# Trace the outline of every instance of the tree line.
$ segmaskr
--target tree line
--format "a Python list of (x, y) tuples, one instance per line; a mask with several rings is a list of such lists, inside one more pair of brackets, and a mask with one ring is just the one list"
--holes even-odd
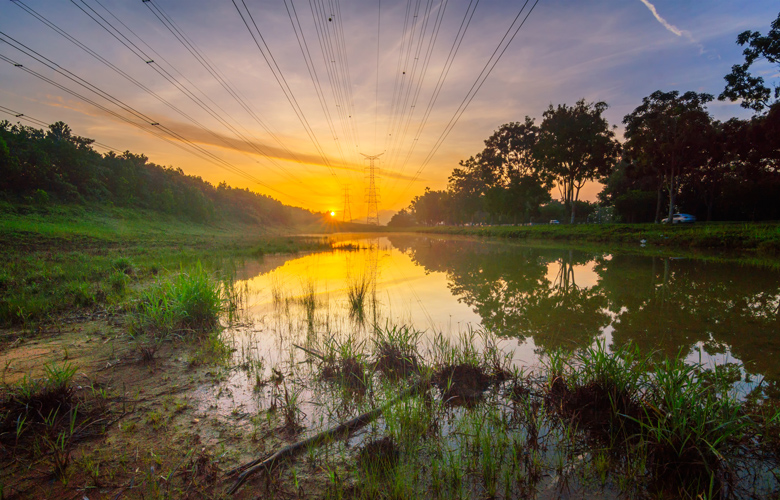
[(54, 123), (45, 130), (2, 121), (0, 125), (0, 198), (13, 203), (47, 204), (52, 203), (98, 203), (117, 206), (149, 209), (197, 222), (204, 222), (225, 218), (261, 225), (293, 224), (314, 221), (318, 216), (306, 210), (285, 205), (273, 198), (244, 189), (233, 188), (223, 182), (215, 186), (198, 176), (186, 175), (181, 168), (165, 167), (150, 162), (146, 156), (129, 152), (100, 154), (92, 148), (93, 140), (75, 135), (67, 124), (60, 122)]
[[(714, 120), (706, 108), (715, 96), (698, 92), (657, 91), (644, 98), (641, 104), (623, 119), (624, 139), (621, 143), (603, 115), (608, 106), (603, 102), (550, 105), (539, 124), (532, 118), (504, 124), (486, 140), (484, 150), (462, 162), (451, 172), (446, 190), (427, 190), (391, 219), (390, 226), (479, 223), (524, 223), (564, 219), (571, 223), (597, 219), (630, 222), (657, 222), (677, 212), (691, 213), (701, 220), (780, 220), (780, 98), (780, 87), (770, 89), (762, 77), (750, 74), (750, 67), (761, 58), (780, 67), (780, 14), (766, 36), (749, 30), (739, 35), (736, 42), (744, 47), (744, 62), (733, 66), (719, 99), (735, 101), (756, 113), (749, 119)], [(596, 204), (579, 201), (580, 189), (590, 180), (605, 184)], [(554, 201), (551, 192), (559, 194)]]

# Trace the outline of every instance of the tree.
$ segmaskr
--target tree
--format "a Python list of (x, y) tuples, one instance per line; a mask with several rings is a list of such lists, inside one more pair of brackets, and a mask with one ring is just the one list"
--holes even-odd
[(734, 101), (741, 100), (741, 106), (759, 112), (772, 105), (772, 98), (776, 103), (780, 97), (780, 86), (776, 86), (773, 93), (766, 85), (763, 77), (751, 75), (748, 70), (758, 60), (764, 58), (770, 63), (777, 64), (780, 70), (780, 13), (772, 23), (770, 32), (765, 36), (759, 32), (745, 31), (738, 35), (737, 42), (741, 47), (747, 45), (743, 52), (745, 63), (732, 66), (732, 72), (724, 77), (727, 83), (725, 90), (720, 94), (719, 99)]
[(606, 181), (603, 189), (598, 195), (601, 206), (613, 206), (617, 217), (623, 222), (633, 223), (653, 221), (654, 213), (653, 205), (656, 200), (656, 189), (655, 177), (646, 173), (634, 163), (629, 162), (624, 159), (617, 163), (609, 177)]
[(503, 125), (485, 141), (485, 150), (480, 154), (485, 163), (493, 166), (495, 179), (503, 191), (499, 193), (493, 193), (493, 200), (500, 200), (504, 213), (508, 215), (521, 215), (524, 220), (529, 219), (532, 214), (537, 212), (540, 205), (550, 200), (549, 191), (553, 183), (553, 178), (549, 173), (541, 169), (539, 163), (534, 156), (534, 150), (538, 143), (540, 132), (533, 119), (527, 116), (524, 122), (511, 122)]
[(494, 164), (498, 169), (496, 177), (504, 182), (501, 183), (507, 185), (510, 179), (528, 176), (537, 176), (549, 184), (549, 175), (541, 176), (533, 154), (533, 150), (538, 140), (539, 134), (539, 129), (532, 118), (526, 116), (524, 123), (512, 122), (503, 125), (490, 136), (485, 142), (485, 149), (482, 154), (483, 157), (495, 158), (497, 160)]
[(496, 185), (497, 181), (493, 167), (482, 160), (481, 153), (464, 161), (460, 161), (460, 168), (455, 168), (448, 180), (448, 190), (452, 203), (453, 216), (460, 222), (474, 222), (474, 215), (483, 208), (484, 197), (490, 188)]
[(575, 206), (580, 190), (587, 181), (606, 177), (616, 161), (620, 146), (602, 113), (608, 106), (605, 102), (587, 103), (583, 100), (578, 101), (572, 108), (562, 104), (555, 108), (551, 105), (544, 114), (544, 119), (541, 125), (538, 141), (534, 150), (534, 157), (539, 163), (541, 169), (555, 180), (564, 203), (570, 209), (571, 223), (575, 220)]
[(401, 209), (400, 211), (393, 215), (389, 222), (387, 224), (388, 227), (410, 227), (416, 225), (414, 218), (406, 209)]
[(643, 99), (643, 103), (630, 114), (624, 117), (626, 142), (625, 147), (628, 154), (644, 171), (655, 176), (657, 185), (656, 223), (660, 220), (662, 194), (661, 190), (665, 187), (668, 193), (669, 203), (669, 215), (668, 222), (671, 223), (676, 201), (676, 194), (679, 188), (678, 179), (694, 167), (707, 161), (708, 147), (711, 143), (712, 121), (704, 106), (713, 99), (712, 95), (687, 92), (681, 96), (678, 91), (665, 92), (657, 91)]
[(448, 209), (447, 203), (448, 197), (446, 191), (434, 191), (426, 187), (424, 194), (421, 196), (416, 196), (410, 206), (410, 211), (418, 223), (428, 225), (435, 225), (448, 219), (447, 215)]

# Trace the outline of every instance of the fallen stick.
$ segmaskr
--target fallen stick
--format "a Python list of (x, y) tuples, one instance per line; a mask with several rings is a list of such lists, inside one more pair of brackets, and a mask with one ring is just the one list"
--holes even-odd
[(296, 344), (291, 344), (295, 347), (302, 350), (307, 353), (323, 361), (327, 361), (324, 355), (312, 349), (307, 348)]
[(379, 417), (386, 408), (416, 393), (427, 384), (429, 380), (419, 380), (394, 399), (381, 407), (373, 409), (337, 426), (306, 439), (292, 444), (278, 451), (266, 459), (257, 459), (228, 471), (227, 476), (231, 476), (239, 471), (243, 471), (238, 477), (236, 481), (227, 493), (231, 495), (237, 491), (250, 476), (262, 469), (269, 470), (279, 462), (292, 456), (310, 447), (316, 447), (337, 437), (362, 427)]

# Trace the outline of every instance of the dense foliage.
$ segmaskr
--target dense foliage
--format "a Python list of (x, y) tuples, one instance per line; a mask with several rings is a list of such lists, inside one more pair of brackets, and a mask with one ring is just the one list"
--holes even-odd
[(751, 75), (749, 71), (750, 67), (760, 59), (766, 59), (767, 62), (780, 66), (780, 15), (772, 22), (770, 31), (764, 36), (760, 32), (744, 31), (738, 36), (737, 43), (742, 46), (746, 46), (743, 52), (745, 59), (744, 63), (732, 66), (732, 72), (725, 77), (727, 85), (719, 98), (723, 100), (740, 101), (741, 106), (757, 111), (761, 111), (780, 99), (780, 87), (776, 86), (773, 90), (768, 87), (763, 77)]
[[(620, 148), (609, 125), (602, 115), (607, 106), (604, 102), (590, 103), (580, 100), (573, 106), (549, 106), (540, 125), (536, 125), (534, 119), (526, 117), (524, 122), (513, 122), (503, 125), (485, 141), (485, 150), (460, 163), (460, 167), (452, 170), (447, 191), (433, 191), (427, 188), (423, 195), (415, 197), (409, 208), (390, 221), (392, 225), (402, 225), (409, 222), (409, 215), (417, 223), (426, 225), (476, 223), (519, 223), (556, 220), (585, 221), (597, 210), (597, 205), (579, 201), (579, 192), (586, 181), (600, 179), (609, 174)], [(552, 200), (550, 189), (558, 187), (562, 202)]]
[[(747, 31), (739, 35), (736, 42), (744, 46), (745, 63), (733, 66), (720, 99), (740, 100), (742, 106), (759, 113), (749, 119), (714, 120), (706, 108), (714, 96), (697, 92), (657, 91), (644, 98), (641, 104), (623, 119), (625, 126), (624, 143), (618, 143), (602, 114), (608, 105), (580, 100), (574, 106), (560, 105), (545, 110), (540, 126), (531, 118), (502, 125), (485, 143), (485, 150), (466, 160), (453, 170), (446, 190), (434, 191), (428, 189), (390, 222), (395, 226), (414, 225), (547, 222), (551, 220), (574, 222), (594, 221), (659, 222), (677, 212), (693, 214), (698, 220), (780, 220), (780, 98), (780, 86), (771, 91), (762, 77), (749, 74), (749, 68), (760, 59), (776, 65), (780, 62), (780, 14), (767, 34)], [(586, 180), (605, 183), (599, 197), (600, 211), (594, 204), (578, 202), (579, 192)], [(557, 187), (560, 202), (550, 199)]]
[(93, 140), (73, 134), (69, 126), (62, 122), (50, 125), (47, 131), (2, 121), (0, 125), (0, 196), (10, 201), (46, 204), (53, 202), (72, 203), (95, 202), (119, 206), (143, 208), (170, 214), (197, 222), (204, 222), (224, 217), (257, 224), (286, 224), (313, 221), (316, 216), (307, 210), (286, 206), (272, 198), (244, 189), (233, 188), (224, 183), (214, 186), (199, 177), (184, 174), (181, 168), (165, 167), (149, 162), (146, 156), (127, 151), (119, 155), (112, 152), (102, 155), (91, 147)]

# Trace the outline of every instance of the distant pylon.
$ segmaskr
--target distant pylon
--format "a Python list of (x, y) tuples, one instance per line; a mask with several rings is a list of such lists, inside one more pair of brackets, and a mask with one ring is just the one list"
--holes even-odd
[(366, 193), (367, 213), (367, 224), (372, 225), (379, 225), (378, 208), (379, 196), (376, 185), (376, 177), (378, 168), (375, 165), (375, 160), (384, 153), (372, 156), (361, 153), (365, 158), (369, 160), (369, 165), (367, 168), (369, 180)]
[(344, 194), (344, 198), (342, 216), (342, 222), (349, 222), (352, 220), (351, 209), (350, 197), (349, 190), (349, 186), (343, 186)]

